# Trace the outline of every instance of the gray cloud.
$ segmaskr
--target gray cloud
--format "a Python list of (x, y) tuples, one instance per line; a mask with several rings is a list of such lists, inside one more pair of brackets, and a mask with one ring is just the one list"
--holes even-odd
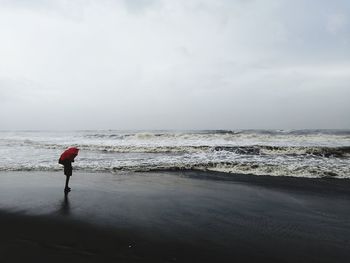
[(349, 98), (350, 70), (350, 4), (346, 1), (211, 1), (207, 0), (181, 1), (156, 0), (130, 1), (38, 1), (0, 1), (0, 44), (0, 114), (3, 129), (55, 129), (59, 128), (90, 129), (98, 128), (135, 129), (284, 128), (350, 128), (349, 113), (350, 107), (345, 98)]

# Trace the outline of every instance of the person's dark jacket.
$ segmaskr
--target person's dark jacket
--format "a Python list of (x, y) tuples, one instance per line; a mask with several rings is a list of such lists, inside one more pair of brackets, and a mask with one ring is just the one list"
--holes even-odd
[(63, 160), (59, 160), (59, 163), (63, 165), (64, 165), (64, 174), (67, 176), (72, 176), (72, 161), (67, 160), (61, 161)]

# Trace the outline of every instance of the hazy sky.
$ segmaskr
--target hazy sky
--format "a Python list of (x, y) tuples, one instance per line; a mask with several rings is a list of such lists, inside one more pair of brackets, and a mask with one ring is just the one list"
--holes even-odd
[(350, 128), (350, 0), (134, 0), (79, 0), (0, 0), (0, 129), (228, 129), (261, 128), (295, 129), (308, 128)]

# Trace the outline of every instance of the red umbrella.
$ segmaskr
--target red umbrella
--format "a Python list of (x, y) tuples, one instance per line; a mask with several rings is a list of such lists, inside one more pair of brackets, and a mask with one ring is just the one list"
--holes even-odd
[(75, 157), (78, 155), (79, 149), (75, 147), (70, 147), (72, 148), (69, 148), (62, 153), (59, 160), (61, 161), (65, 161), (67, 160), (73, 162)]

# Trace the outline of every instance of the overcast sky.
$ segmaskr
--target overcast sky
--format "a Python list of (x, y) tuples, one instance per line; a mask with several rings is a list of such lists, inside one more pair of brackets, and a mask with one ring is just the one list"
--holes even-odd
[(0, 0), (0, 129), (242, 129), (246, 128), (281, 129), (325, 128), (350, 128), (350, 0), (133, 0), (29, 0)]

